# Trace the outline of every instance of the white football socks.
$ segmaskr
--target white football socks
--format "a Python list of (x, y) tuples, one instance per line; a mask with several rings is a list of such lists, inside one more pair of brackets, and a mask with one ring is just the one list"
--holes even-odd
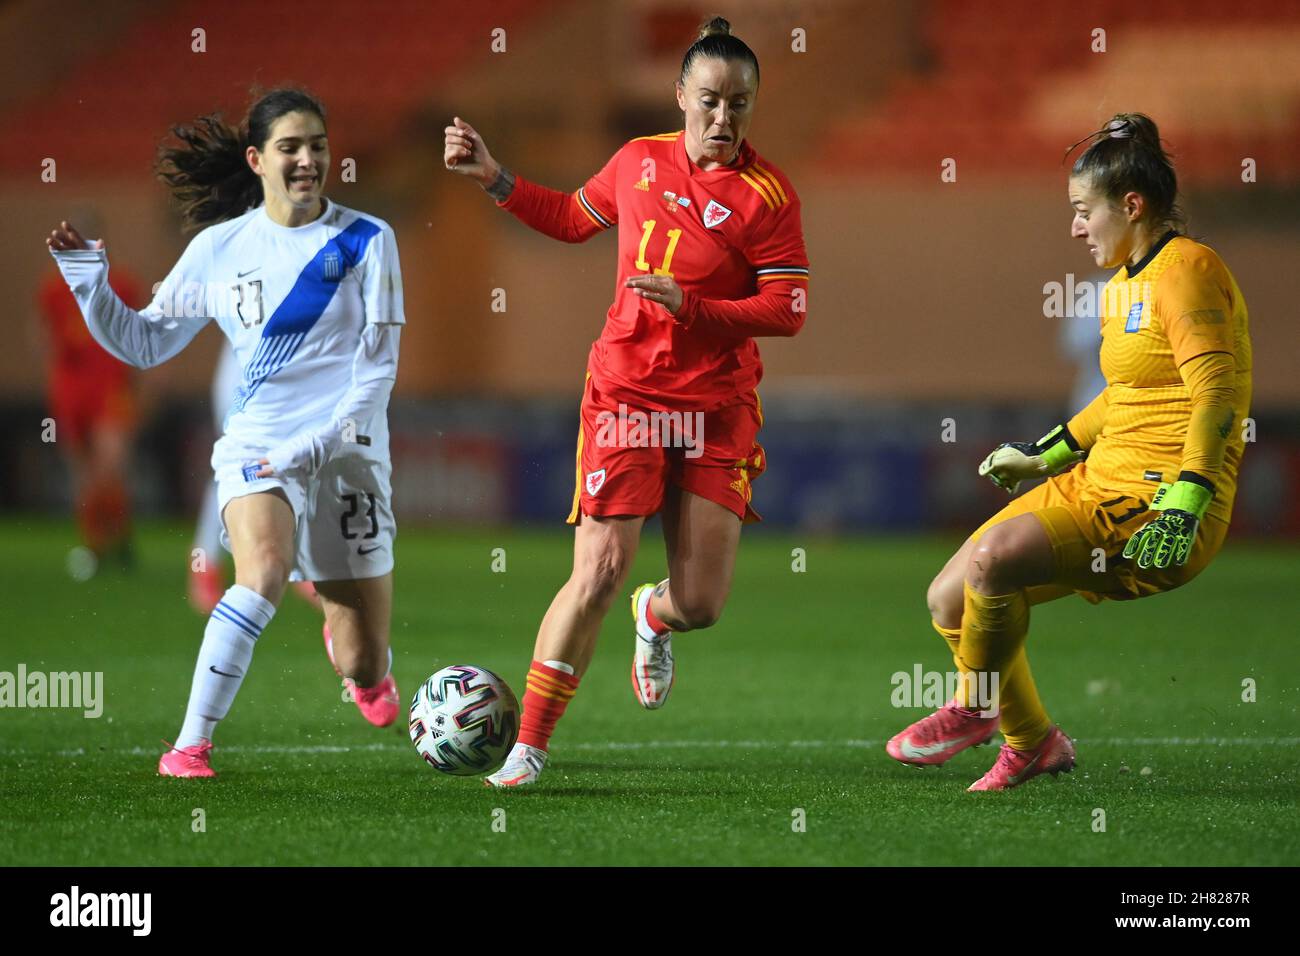
[(225, 594), (214, 610), (207, 624), (198, 657), (184, 723), (175, 744), (178, 749), (198, 744), (202, 740), (210, 740), (217, 723), (226, 716), (248, 669), (257, 639), (276, 612), (276, 606), (256, 592), (240, 585), (233, 585)]

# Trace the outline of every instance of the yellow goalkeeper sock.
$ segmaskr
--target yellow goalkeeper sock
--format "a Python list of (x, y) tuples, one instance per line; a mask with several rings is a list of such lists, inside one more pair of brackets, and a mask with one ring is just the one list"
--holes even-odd
[(1007, 666), (1000, 684), (1001, 715), (1000, 729), (1008, 744), (1018, 750), (1029, 750), (1041, 743), (1051, 728), (1051, 721), (1040, 700), (1030, 668), (1023, 643), (1012, 660)]
[(964, 604), (958, 658), (959, 666), (964, 676), (969, 672), (975, 672), (961, 683), (967, 699), (965, 706), (973, 706), (970, 697), (976, 685), (975, 677), (980, 677), (987, 688), (1000, 688), (1008, 668), (1023, 645), (1028, 629), (1029, 607), (1025, 591), (1021, 589), (1004, 595), (982, 595), (964, 583)]
[(961, 633), (960, 628), (946, 628), (932, 619), (932, 626), (944, 640), (950, 649), (954, 665), (962, 679), (958, 683), (955, 699), (959, 706), (971, 708), (980, 708), (979, 701), (972, 702), (971, 690), (977, 687), (978, 676), (963, 665), (959, 652)]
[(960, 671), (961, 666), (958, 654), (961, 633), (960, 628), (951, 629), (944, 627), (932, 619), (932, 626), (937, 633), (945, 640), (951, 651), (954, 663)]

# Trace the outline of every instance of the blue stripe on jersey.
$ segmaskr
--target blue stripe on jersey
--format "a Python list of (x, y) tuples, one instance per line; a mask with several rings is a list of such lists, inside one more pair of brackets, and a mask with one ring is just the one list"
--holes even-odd
[(244, 408), (261, 383), (289, 362), (334, 297), (344, 270), (354, 268), (363, 258), (370, 242), (381, 228), (366, 219), (359, 218), (338, 234), (326, 242), (301, 272), (293, 287), (263, 327), (261, 338), (252, 358), (243, 371), (243, 382), (238, 388), (227, 419)]
[(367, 220), (359, 218), (325, 244), (304, 268), (292, 289), (266, 323), (262, 335), (263, 339), (283, 334), (304, 333), (310, 331), (334, 296), (339, 284), (337, 266), (332, 264), (327, 269), (327, 259), (330, 255), (341, 257), (345, 268), (355, 267), (361, 260), (371, 239), (379, 232), (379, 227)]

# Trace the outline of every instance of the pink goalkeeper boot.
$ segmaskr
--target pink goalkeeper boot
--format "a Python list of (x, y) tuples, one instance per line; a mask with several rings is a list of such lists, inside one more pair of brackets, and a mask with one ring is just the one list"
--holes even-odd
[(994, 765), (984, 776), (969, 787), (968, 791), (986, 791), (1010, 789), (1044, 773), (1056, 774), (1071, 771), (1075, 765), (1075, 750), (1072, 742), (1058, 727), (1053, 726), (1046, 737), (1038, 746), (1026, 751), (1017, 750), (1004, 744)]
[(890, 756), (902, 762), (915, 765), (939, 765), (966, 748), (989, 743), (997, 733), (999, 721), (998, 715), (981, 716), (981, 712), (958, 707), (955, 701), (951, 701), (937, 711), (910, 726), (889, 741), (886, 748)]

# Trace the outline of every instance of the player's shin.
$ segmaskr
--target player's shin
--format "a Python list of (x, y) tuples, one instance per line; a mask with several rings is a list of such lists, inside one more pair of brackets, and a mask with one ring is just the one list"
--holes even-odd
[(199, 653), (184, 723), (175, 745), (178, 749), (195, 745), (204, 740), (210, 740), (217, 723), (226, 716), (248, 669), (257, 639), (275, 614), (275, 605), (256, 592), (241, 585), (234, 585), (227, 591), (210, 616)]

